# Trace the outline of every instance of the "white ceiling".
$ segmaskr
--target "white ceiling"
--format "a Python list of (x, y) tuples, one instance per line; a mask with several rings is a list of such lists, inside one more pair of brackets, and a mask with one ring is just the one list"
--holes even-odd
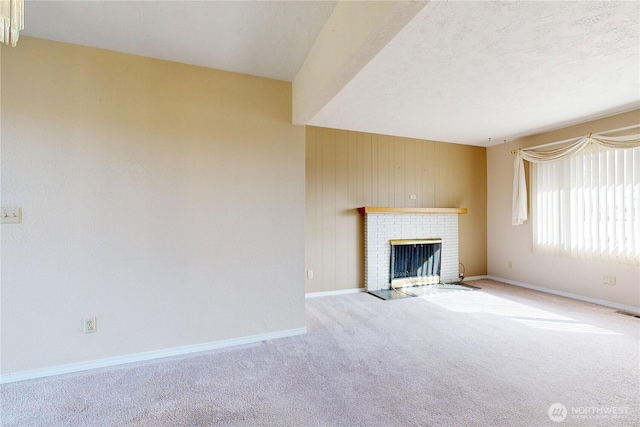
[(639, 2), (565, 2), (431, 2), (310, 122), (314, 125), (481, 145), (493, 144), (613, 113), (637, 108), (640, 99)]
[(195, 65), (283, 80), (292, 81), (306, 57), (308, 52), (337, 2), (271, 1), (90, 1), (25, 0), (25, 28), (20, 34), (30, 36)]
[[(432, 1), (337, 94), (307, 123), (320, 126), (485, 146), (640, 107), (640, 2), (543, 2), (493, 1), (459, 2)], [(25, 1), (25, 35), (260, 76), (292, 81), (335, 6), (335, 2), (283, 1), (231, 2), (209, 1), (194, 2), (184, 1)]]

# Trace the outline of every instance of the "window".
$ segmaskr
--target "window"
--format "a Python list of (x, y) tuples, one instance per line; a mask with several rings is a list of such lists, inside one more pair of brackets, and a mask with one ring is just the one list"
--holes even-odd
[(564, 160), (532, 164), (532, 209), (534, 237), (534, 251), (544, 253), (636, 265), (640, 265), (640, 147), (631, 149), (614, 149), (591, 144), (576, 155)]

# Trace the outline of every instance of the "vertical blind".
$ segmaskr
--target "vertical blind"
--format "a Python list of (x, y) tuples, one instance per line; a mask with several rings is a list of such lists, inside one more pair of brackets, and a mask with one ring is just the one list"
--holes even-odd
[(534, 236), (534, 250), (539, 253), (553, 254), (634, 265), (640, 265), (640, 147), (631, 149), (617, 149), (591, 144), (577, 154), (565, 159), (551, 162), (532, 164), (532, 201)]

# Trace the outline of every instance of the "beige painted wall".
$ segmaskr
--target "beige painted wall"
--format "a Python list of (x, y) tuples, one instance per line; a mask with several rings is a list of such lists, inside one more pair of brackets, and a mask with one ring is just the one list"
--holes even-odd
[[(465, 266), (467, 276), (486, 274), (486, 157), (484, 148), (390, 136), (314, 127), (307, 127), (306, 138), (306, 227), (305, 268), (314, 272), (314, 279), (306, 279), (306, 292), (319, 292), (364, 287), (364, 264), (363, 219), (356, 209), (362, 206), (420, 207), (468, 207), (468, 214), (459, 216), (460, 260)], [(411, 194), (417, 195), (415, 200), (410, 199)]]
[[(18, 48), (2, 48), (2, 204), (23, 207), (23, 224), (2, 226), (1, 318), (2, 374), (273, 332), (304, 328), (304, 128), (291, 125), (291, 84), (283, 82), (30, 38), (22, 36)], [(82, 318), (97, 316), (98, 333), (82, 334)]]
[[(523, 226), (511, 226), (511, 209), (514, 155), (510, 151), (519, 147), (528, 147), (567, 139), (624, 127), (634, 124), (640, 123), (640, 109), (636, 111), (618, 115), (522, 139), (487, 148), (488, 216), (488, 270), (490, 275), (526, 284), (630, 306), (640, 307), (640, 268), (560, 257), (536, 254), (532, 253), (532, 221), (528, 220)], [(618, 283), (614, 286), (602, 284), (603, 275), (615, 275)]]

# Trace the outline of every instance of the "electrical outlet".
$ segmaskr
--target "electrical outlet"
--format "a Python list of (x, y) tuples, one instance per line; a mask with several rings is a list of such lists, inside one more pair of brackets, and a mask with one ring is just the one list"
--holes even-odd
[(95, 333), (97, 330), (96, 318), (94, 317), (92, 318), (85, 318), (83, 321), (83, 330), (85, 334), (90, 333)]
[(313, 279), (314, 275), (313, 277), (313, 270), (308, 270), (307, 273), (307, 279)]
[(615, 285), (616, 283), (616, 276), (607, 275), (603, 275), (603, 284), (610, 285)]
[(22, 222), (22, 208), (18, 207), (1, 207), (0, 217), (1, 223), (6, 224), (18, 224)]

